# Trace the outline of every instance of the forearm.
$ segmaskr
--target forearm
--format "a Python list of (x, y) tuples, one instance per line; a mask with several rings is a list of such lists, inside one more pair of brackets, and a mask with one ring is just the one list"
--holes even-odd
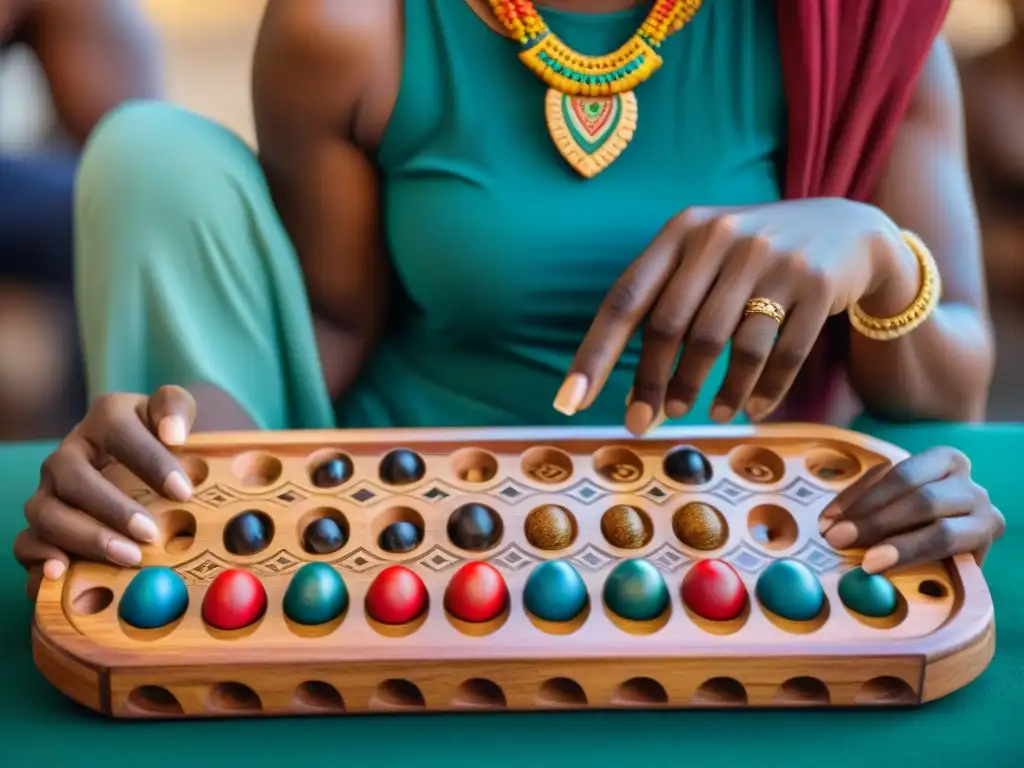
[(979, 311), (968, 305), (949, 302), (938, 306), (929, 321), (904, 337), (889, 341), (877, 341), (866, 338), (851, 328), (849, 371), (851, 381), (863, 404), (872, 415), (891, 420), (930, 419), (949, 421), (976, 421), (984, 418), (994, 359), (992, 334), (987, 321)]

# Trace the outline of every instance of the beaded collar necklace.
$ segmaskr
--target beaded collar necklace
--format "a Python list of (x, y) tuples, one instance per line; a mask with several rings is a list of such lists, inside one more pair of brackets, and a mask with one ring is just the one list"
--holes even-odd
[(688, 23), (700, 8), (703, 0), (656, 0), (644, 22), (632, 37), (615, 52), (602, 56), (585, 56), (569, 48), (549, 29), (530, 0), (489, 0), (495, 18), (520, 45), (519, 59), (549, 86), (545, 102), (547, 126), (558, 151), (573, 168), (585, 178), (591, 178), (611, 164), (632, 140), (637, 125), (638, 109), (634, 88), (649, 78), (663, 63), (658, 51), (664, 41)]

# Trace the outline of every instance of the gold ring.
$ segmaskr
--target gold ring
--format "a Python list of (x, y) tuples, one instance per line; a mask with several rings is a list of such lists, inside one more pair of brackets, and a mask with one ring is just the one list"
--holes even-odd
[(755, 314), (766, 315), (774, 320), (781, 326), (785, 319), (786, 315), (785, 309), (777, 302), (768, 298), (760, 297), (750, 299), (746, 304), (744, 312), (744, 317)]

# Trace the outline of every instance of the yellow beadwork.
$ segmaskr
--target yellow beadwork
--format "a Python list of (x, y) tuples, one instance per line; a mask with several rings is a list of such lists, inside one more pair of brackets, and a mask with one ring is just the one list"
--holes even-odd
[(608, 96), (633, 90), (659, 69), (663, 62), (657, 50), (670, 35), (680, 30), (699, 10), (703, 0), (658, 0), (637, 32), (615, 52), (601, 56), (585, 56), (574, 51), (563, 43), (546, 25), (531, 3), (512, 0), (489, 0), (495, 17), (523, 47), (519, 57), (525, 65), (551, 87), (570, 96)]
[(591, 178), (605, 169), (620, 156), (632, 139), (637, 128), (638, 107), (634, 89), (660, 68), (663, 62), (658, 50), (668, 37), (683, 28), (700, 9), (703, 0), (653, 0), (651, 9), (637, 31), (617, 50), (605, 56), (585, 56), (569, 48), (547, 26), (530, 0), (489, 0), (494, 17), (520, 46), (519, 59), (549, 87), (545, 102), (545, 111), (549, 132), (560, 154), (583, 178)]

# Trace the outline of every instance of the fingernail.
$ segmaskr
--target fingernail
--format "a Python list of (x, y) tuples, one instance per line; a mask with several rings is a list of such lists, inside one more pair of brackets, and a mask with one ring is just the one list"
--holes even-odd
[(713, 421), (724, 423), (729, 421), (732, 417), (733, 413), (733, 409), (725, 405), (719, 405), (714, 406), (711, 411), (711, 417)]
[(165, 486), (166, 496), (171, 499), (182, 501), (188, 501), (192, 494), (192, 487), (190, 482), (183, 473), (176, 471), (170, 474), (166, 481)]
[(824, 535), (826, 531), (837, 523), (841, 517), (842, 513), (840, 509), (833, 505), (828, 505), (820, 515), (818, 521), (818, 529), (820, 534)]
[(141, 562), (142, 557), (140, 549), (133, 543), (120, 539), (112, 539), (108, 544), (106, 548), (106, 554), (111, 560), (126, 566), (134, 566)]
[(666, 402), (665, 407), (665, 411), (669, 419), (670, 418), (675, 419), (683, 417), (689, 410), (689, 405), (682, 400), (672, 399)]
[(849, 521), (841, 521), (829, 529), (825, 537), (829, 544), (837, 549), (844, 549), (849, 547), (857, 540), (858, 532), (855, 524)]
[(140, 513), (136, 513), (130, 518), (126, 527), (129, 534), (137, 541), (150, 542), (156, 539), (159, 534), (158, 528), (152, 520), (146, 516)]
[(188, 429), (185, 420), (181, 416), (175, 415), (163, 418), (158, 426), (158, 434), (162, 442), (166, 445), (174, 446), (183, 444), (187, 438), (187, 433)]
[(50, 580), (58, 580), (64, 574), (66, 567), (62, 561), (58, 560), (48, 560), (43, 567), (43, 573), (46, 578)]
[(746, 410), (749, 417), (756, 420), (762, 418), (768, 410), (771, 404), (767, 399), (760, 397), (751, 397), (747, 404)]
[(627, 410), (625, 420), (626, 428), (633, 434), (639, 436), (644, 434), (650, 427), (654, 418), (654, 409), (650, 404), (640, 401), (636, 401), (631, 404)]
[(879, 573), (889, 569), (896, 565), (899, 560), (899, 554), (897, 549), (893, 546), (888, 544), (883, 544), (868, 550), (864, 557), (862, 564), (862, 569), (866, 572), (872, 574)]
[(555, 409), (567, 416), (573, 416), (586, 396), (589, 383), (588, 378), (584, 375), (579, 373), (572, 373), (566, 378), (555, 399), (553, 405)]

